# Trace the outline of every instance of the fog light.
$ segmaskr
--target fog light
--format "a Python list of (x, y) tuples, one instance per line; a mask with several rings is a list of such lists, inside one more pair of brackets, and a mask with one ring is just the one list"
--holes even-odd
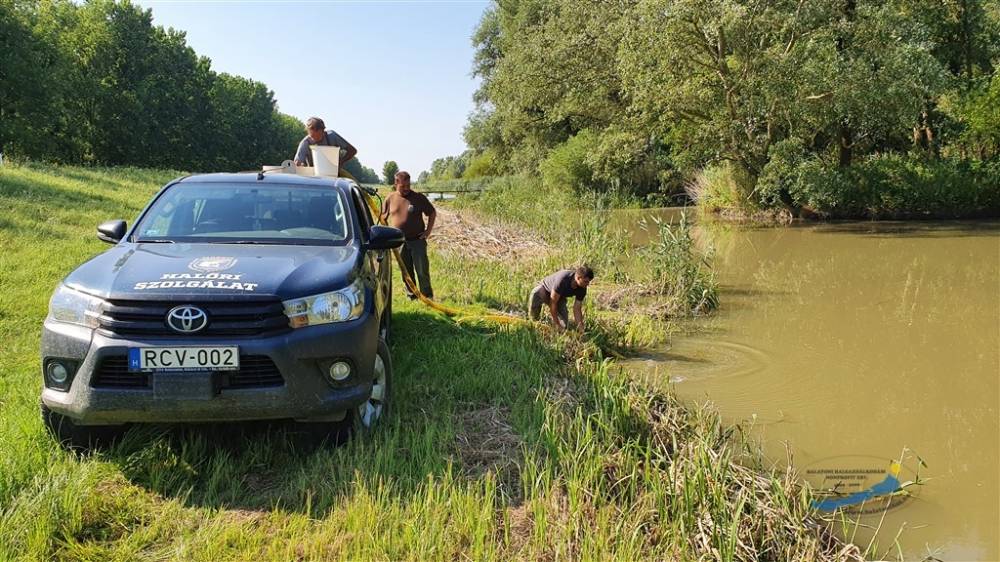
[(342, 381), (348, 377), (351, 372), (351, 368), (349, 364), (343, 361), (339, 361), (332, 364), (329, 370), (329, 374), (332, 380), (337, 381)]
[(48, 374), (50, 381), (57, 385), (61, 385), (65, 384), (69, 376), (69, 372), (65, 365), (57, 361), (51, 361), (48, 366)]

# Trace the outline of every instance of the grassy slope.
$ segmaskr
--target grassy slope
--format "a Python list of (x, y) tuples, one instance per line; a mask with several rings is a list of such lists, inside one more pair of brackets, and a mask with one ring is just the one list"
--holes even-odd
[[(395, 409), (388, 425), (373, 435), (340, 448), (305, 446), (283, 427), (232, 426), (173, 429), (152, 426), (131, 431), (115, 449), (82, 458), (63, 451), (45, 434), (37, 414), (39, 329), (52, 287), (75, 265), (106, 248), (94, 237), (94, 225), (109, 218), (133, 218), (157, 187), (177, 174), (143, 170), (58, 167), (0, 167), (0, 452), (0, 559), (137, 560), (512, 559), (832, 559), (838, 547), (808, 522), (807, 498), (786, 481), (742, 468), (731, 460), (741, 448), (713, 414), (682, 409), (668, 396), (655, 396), (626, 382), (608, 363), (575, 360), (576, 344), (529, 329), (457, 324), (396, 295), (394, 317)], [(437, 293), (472, 302), (511, 305), (530, 282), (524, 269), (432, 256)]]

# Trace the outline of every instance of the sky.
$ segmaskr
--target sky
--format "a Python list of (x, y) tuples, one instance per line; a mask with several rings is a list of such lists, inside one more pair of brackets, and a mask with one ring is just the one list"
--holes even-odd
[[(393, 160), (415, 177), (437, 158), (461, 153), (465, 148), (461, 130), (473, 108), (472, 95), (478, 83), (471, 75), (473, 52), (470, 37), (489, 1), (485, 0), (389, 1), (221, 1), (137, 0), (138, 5), (152, 10), (154, 24), (186, 32), (187, 42), (199, 55), (210, 58), (214, 71), (234, 74), (262, 82), (274, 92), (280, 111), (304, 120), (314, 114), (358, 148), (360, 162), (381, 174), (384, 161)], [(296, 147), (288, 146), (289, 159)]]

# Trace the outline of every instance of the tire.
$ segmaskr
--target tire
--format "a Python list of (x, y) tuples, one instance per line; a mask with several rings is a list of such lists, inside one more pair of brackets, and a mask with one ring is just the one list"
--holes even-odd
[(40, 407), (42, 420), (47, 430), (57, 441), (62, 447), (73, 450), (91, 450), (111, 443), (119, 436), (124, 426), (85, 426), (74, 423), (71, 418), (55, 412), (50, 409), (42, 403)]

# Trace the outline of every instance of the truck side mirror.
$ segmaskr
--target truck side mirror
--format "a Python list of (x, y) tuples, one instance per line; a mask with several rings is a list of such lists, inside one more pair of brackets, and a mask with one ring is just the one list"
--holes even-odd
[(376, 225), (371, 227), (369, 235), (369, 240), (366, 246), (367, 249), (376, 250), (394, 249), (400, 246), (404, 243), (405, 239), (402, 231), (396, 228), (380, 225)]
[(110, 244), (117, 244), (125, 236), (126, 228), (126, 222), (122, 220), (112, 220), (100, 224), (97, 228), (97, 235), (100, 240)]

